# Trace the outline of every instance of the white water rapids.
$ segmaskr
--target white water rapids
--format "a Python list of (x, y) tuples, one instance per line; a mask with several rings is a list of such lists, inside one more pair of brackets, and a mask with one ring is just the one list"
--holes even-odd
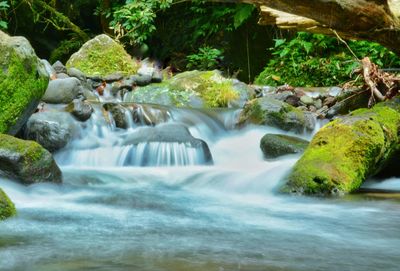
[[(357, 195), (334, 199), (309, 198), (280, 195), (277, 191), (299, 156), (295, 155), (268, 161), (263, 159), (258, 143), (264, 134), (283, 132), (269, 127), (248, 127), (243, 130), (232, 130), (232, 112), (209, 113), (173, 109), (170, 121), (184, 123), (193, 135), (208, 142), (215, 165), (204, 166), (196, 159), (197, 151), (178, 144), (153, 144), (149, 152), (153, 164), (142, 167), (135, 163), (125, 164), (129, 151), (134, 152), (130, 157), (140, 161), (136, 150), (125, 151), (119, 144), (120, 136), (136, 129), (133, 124), (129, 130), (118, 130), (102, 121), (101, 114), (94, 115), (75, 140), (55, 156), (65, 176), (63, 185), (45, 184), (25, 186), (0, 178), (0, 185), (15, 203), (18, 210), (18, 216), (0, 223), (0, 270), (215, 270), (400, 270), (400, 203), (397, 199), (384, 200), (365, 195)], [(390, 179), (384, 189), (399, 188), (399, 179)]]

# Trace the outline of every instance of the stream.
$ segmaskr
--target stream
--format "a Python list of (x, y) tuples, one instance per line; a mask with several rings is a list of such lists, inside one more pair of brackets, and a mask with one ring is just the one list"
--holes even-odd
[[(204, 111), (168, 108), (168, 122), (181, 123), (188, 127), (192, 135), (207, 142), (213, 157), (214, 165), (202, 165), (202, 159), (195, 150), (175, 143), (155, 144), (135, 149), (120, 145), (120, 138), (142, 127), (132, 123), (127, 130), (118, 129), (105, 121), (98, 109), (73, 142), (54, 156), (65, 175), (63, 185), (39, 184), (24, 186), (0, 177), (0, 185), (14, 202), (18, 210), (18, 216), (0, 223), (0, 270), (177, 270), (250, 270), (400, 270), (400, 198), (396, 192), (400, 189), (400, 179), (391, 178), (381, 183), (369, 182), (365, 188), (393, 190), (390, 198), (376, 196), (372, 193), (355, 194), (339, 198), (317, 198), (282, 195), (277, 192), (291, 168), (300, 156), (293, 155), (274, 160), (264, 160), (258, 144), (265, 133), (284, 133), (271, 127), (250, 126), (238, 131), (232, 128), (237, 111)], [(144, 155), (149, 163), (144, 166), (141, 160)], [(312, 134), (304, 134), (303, 138), (310, 139)]]

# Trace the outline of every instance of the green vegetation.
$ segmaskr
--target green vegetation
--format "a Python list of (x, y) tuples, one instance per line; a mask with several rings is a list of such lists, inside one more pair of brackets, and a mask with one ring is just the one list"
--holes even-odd
[(12, 202), (1, 188), (0, 189), (0, 221), (16, 215), (16, 213), (17, 213), (14, 205)]
[(368, 56), (375, 63), (384, 68), (400, 67), (400, 58), (379, 44), (365, 41), (349, 41), (348, 45), (355, 54), (355, 57), (342, 42), (335, 38), (317, 34), (299, 32), (293, 40), (279, 39), (275, 39), (275, 47), (271, 49), (273, 57), (270, 60), (262, 73), (256, 78), (256, 83), (262, 85), (281, 85), (286, 83), (295, 86), (328, 86), (339, 85), (354, 78), (353, 71), (360, 66), (358, 59)]
[(7, 29), (8, 25), (7, 20), (7, 11), (9, 7), (9, 3), (8, 5), (7, 1), (0, 1), (0, 30), (3, 29)]
[(199, 48), (198, 52), (187, 56), (187, 61), (188, 63), (186, 67), (189, 69), (208, 70), (212, 70), (217, 68), (219, 63), (223, 58), (222, 53), (223, 55), (223, 51), (213, 48), (206, 46), (208, 47), (203, 47)]
[(302, 157), (296, 164), (283, 191), (310, 194), (338, 194), (351, 192), (359, 188), (362, 183), (367, 177), (377, 173), (385, 164), (398, 148), (398, 126), (400, 122), (400, 115), (398, 111), (385, 104), (377, 104), (373, 109), (361, 109), (354, 111), (351, 115), (337, 119), (323, 127), (314, 137)]

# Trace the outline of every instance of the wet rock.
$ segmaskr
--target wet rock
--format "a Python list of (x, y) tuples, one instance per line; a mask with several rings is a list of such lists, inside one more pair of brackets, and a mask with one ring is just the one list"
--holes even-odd
[(138, 68), (138, 65), (124, 49), (123, 46), (105, 34), (102, 34), (90, 40), (83, 45), (78, 52), (74, 53), (67, 62), (66, 66), (69, 68), (73, 67), (79, 69), (88, 76), (104, 76), (115, 73), (130, 74), (135, 74)]
[(162, 71), (156, 69), (153, 73), (152, 76), (152, 83), (161, 83), (163, 80), (163, 75)]
[(284, 101), (289, 104), (295, 107), (299, 106), (300, 100), (300, 98), (295, 95), (291, 95), (287, 97)]
[(103, 81), (107, 81), (105, 82), (110, 83), (122, 80), (123, 78), (123, 74), (121, 73), (112, 73), (114, 74), (109, 74), (103, 77)]
[(93, 108), (90, 104), (78, 99), (74, 99), (66, 108), (66, 111), (71, 113), (76, 119), (83, 122), (89, 119), (91, 116), (93, 112)]
[(76, 124), (74, 120), (70, 114), (66, 112), (40, 112), (32, 115), (26, 124), (25, 131), (24, 135), (26, 139), (33, 140), (37, 142), (43, 146), (43, 147), (52, 152), (56, 151), (66, 146), (72, 139), (77, 130)]
[(276, 158), (284, 155), (302, 153), (308, 146), (309, 142), (300, 138), (286, 135), (278, 134), (267, 134), (262, 137), (260, 144), (260, 147), (263, 153), (265, 158)]
[(107, 103), (102, 106), (105, 110), (110, 112), (114, 120), (116, 127), (123, 129), (125, 129), (129, 128), (129, 125), (128, 120), (126, 114), (132, 114), (128, 109), (119, 104), (115, 103)]
[(286, 103), (267, 97), (261, 97), (253, 100), (247, 103), (240, 115), (239, 120), (239, 125), (242, 125), (246, 123), (250, 123), (273, 126), (288, 131), (293, 131), (299, 133), (306, 131), (304, 130), (313, 131), (316, 122), (312, 123), (311, 118), (316, 119), (308, 112), (304, 112)]
[(67, 74), (67, 69), (60, 61), (56, 61), (52, 66), (53, 68), (56, 72), (57, 73), (62, 73)]
[(44, 67), (46, 71), (49, 75), (49, 78), (53, 79), (56, 78), (56, 72), (50, 63), (45, 59), (42, 59), (40, 60)]
[(130, 78), (134, 83), (135, 85), (140, 86), (145, 86), (149, 85), (152, 81), (152, 77), (148, 75), (135, 75)]
[(60, 183), (62, 180), (61, 172), (50, 153), (36, 142), (18, 139), (11, 136), (0, 134), (0, 174), (4, 175), (24, 184), (30, 184), (42, 182), (51, 182)]
[(81, 71), (75, 68), (72, 67), (67, 70), (67, 74), (71, 77), (74, 77), (78, 79), (82, 82), (86, 82), (87, 78), (86, 80), (86, 75)]
[(16, 210), (15, 206), (9, 198), (1, 188), (0, 189), (0, 221), (11, 217), (15, 215), (16, 215)]
[(0, 30), (0, 124), (0, 133), (6, 133), (14, 135), (18, 132), (30, 116), (36, 109), (46, 89), (50, 75), (48, 73), (43, 63), (39, 60), (29, 42), (24, 37), (11, 37)]
[(67, 78), (65, 79), (58, 79), (50, 81), (50, 82), (44, 96), (42, 98), (43, 101), (47, 103), (59, 104), (60, 103), (67, 104), (71, 102), (80, 95), (82, 94), (82, 89), (80, 81), (76, 78)]

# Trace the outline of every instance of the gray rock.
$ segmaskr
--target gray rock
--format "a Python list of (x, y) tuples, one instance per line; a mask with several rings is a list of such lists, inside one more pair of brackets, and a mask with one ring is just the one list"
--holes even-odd
[(107, 82), (108, 83), (110, 83), (122, 80), (123, 78), (123, 74), (119, 73), (112, 73), (114, 74), (110, 74), (103, 77), (103, 80)]
[(40, 112), (32, 115), (26, 124), (25, 131), (24, 135), (26, 139), (34, 140), (43, 146), (43, 147), (52, 152), (56, 151), (64, 147), (70, 142), (77, 130), (77, 127), (75, 122), (71, 115), (67, 112)]
[(284, 101), (289, 104), (295, 107), (299, 106), (300, 100), (300, 98), (295, 95), (291, 95), (287, 97)]
[(321, 99), (317, 99), (316, 101), (315, 99), (314, 106), (317, 108), (315, 109), (320, 109), (323, 105), (322, 104), (322, 100)]
[(127, 119), (126, 114), (131, 114), (128, 109), (119, 104), (113, 103), (107, 103), (102, 106), (105, 110), (110, 112), (114, 120), (116, 127), (123, 129), (125, 129), (129, 128), (129, 124)]
[(45, 59), (42, 59), (40, 60), (49, 76), (49, 78), (54, 78), (56, 76), (56, 72), (50, 63)]
[(83, 102), (83, 101), (78, 99), (74, 99), (72, 103), (71, 103), (66, 107), (66, 111), (71, 113), (76, 119), (83, 122), (89, 119), (91, 116), (94, 110), (92, 106), (88, 103)]
[(62, 180), (62, 176), (61, 172), (50, 153), (36, 142), (18, 139), (8, 135), (0, 134), (0, 175), (4, 175), (24, 184), (30, 184), (42, 182), (51, 182), (60, 183)]
[(284, 155), (291, 154), (302, 153), (308, 146), (309, 142), (300, 138), (286, 135), (276, 134), (267, 134), (262, 137), (260, 144), (260, 147), (263, 153), (266, 158), (276, 158)]
[(64, 73), (57, 73), (56, 76), (57, 79), (63, 79), (70, 78), (70, 76), (68, 74)]
[(135, 75), (130, 78), (137, 86), (145, 86), (149, 85), (152, 81), (152, 77), (148, 75)]
[(71, 102), (80, 95), (82, 94), (82, 90), (80, 81), (76, 78), (67, 78), (65, 79), (58, 79), (50, 81), (47, 89), (42, 99), (44, 102), (57, 104), (62, 103), (67, 104)]
[(152, 83), (161, 83), (163, 80), (163, 76), (162, 71), (156, 69), (153, 73), (152, 76)]
[(153, 67), (143, 66), (139, 68), (137, 73), (138, 73), (139, 76), (143, 76), (152, 77), (154, 73), (157, 70)]
[(56, 72), (57, 73), (63, 73), (67, 74), (67, 69), (60, 61), (56, 61), (52, 66), (53, 68)]
[(307, 95), (304, 95), (300, 97), (300, 100), (303, 104), (308, 105), (312, 105), (314, 102), (313, 98)]
[(72, 67), (67, 70), (67, 74), (72, 77), (74, 77), (78, 79), (83, 82), (87, 81), (86, 80), (86, 75), (84, 73), (77, 69)]

